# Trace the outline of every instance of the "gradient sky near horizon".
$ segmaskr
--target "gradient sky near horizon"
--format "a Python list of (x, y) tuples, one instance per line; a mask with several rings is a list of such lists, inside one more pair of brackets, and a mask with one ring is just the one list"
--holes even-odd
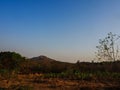
[(67, 62), (76, 62), (77, 60), (84, 61), (89, 61), (93, 60), (94, 56), (94, 52), (96, 51), (96, 46), (98, 45), (98, 41), (100, 38), (104, 38), (107, 34), (107, 33), (112, 32), (116, 34), (120, 35), (120, 0), (0, 0), (0, 51), (15, 51), (25, 56), (30, 58), (34, 56), (45, 55), (51, 58)]

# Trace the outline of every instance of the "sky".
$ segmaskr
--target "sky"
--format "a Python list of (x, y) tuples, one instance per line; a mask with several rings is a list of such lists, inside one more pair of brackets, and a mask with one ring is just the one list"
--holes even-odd
[(120, 35), (120, 0), (0, 0), (0, 51), (14, 51), (21, 54), (22, 55), (29, 58), (34, 57), (41, 55), (44, 55), (49, 57), (60, 61), (71, 62), (76, 62), (77, 60), (84, 61), (90, 61), (94, 59), (95, 57), (96, 46), (99, 44), (98, 41), (99, 39), (103, 38), (110, 32)]

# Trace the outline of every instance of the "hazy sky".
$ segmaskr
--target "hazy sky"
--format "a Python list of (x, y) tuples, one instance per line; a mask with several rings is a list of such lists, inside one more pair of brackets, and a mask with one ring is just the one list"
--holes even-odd
[(96, 50), (96, 45), (98, 45), (98, 41), (100, 38), (104, 38), (107, 34), (107, 33), (112, 32), (120, 35), (120, 0), (0, 0), (0, 51), (15, 51), (29, 58), (34, 56), (45, 55), (51, 58), (52, 58), (63, 61), (70, 62), (75, 62), (78, 60), (87, 60), (85, 61), (92, 60), (94, 57), (94, 53)]

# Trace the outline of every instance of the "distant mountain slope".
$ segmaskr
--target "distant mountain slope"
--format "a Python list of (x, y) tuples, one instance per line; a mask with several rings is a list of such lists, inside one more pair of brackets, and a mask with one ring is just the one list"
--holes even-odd
[[(22, 69), (22, 73), (24, 71), (26, 73), (26, 72), (31, 73), (42, 73), (40, 72), (47, 73), (58, 73), (66, 71), (70, 71), (70, 70), (74, 72), (74, 71), (87, 72), (98, 72), (96, 71), (103, 72), (119, 72), (120, 74), (120, 61), (112, 62), (104, 62), (98, 63), (94, 62), (90, 63), (92, 62), (84, 62), (70, 63), (58, 61), (42, 55), (43, 56), (34, 57), (30, 59), (27, 60), (26, 63), (22, 64), (26, 67)], [(27, 70), (25, 71), (23, 70)]]
[[(39, 72), (37, 73), (42, 72), (52, 72), (56, 73), (64, 71), (68, 69), (69, 67), (69, 69), (73, 67), (74, 65), (75, 64), (64, 62), (58, 61), (50, 58), (46, 56), (40, 55), (41, 56), (31, 58), (27, 60), (26, 61), (23, 65), (22, 67), (25, 67), (21, 70), (23, 71), (22, 72), (25, 70), (29, 71), (30, 72), (34, 73)], [(25, 68), (26, 68), (27, 69), (23, 69)]]
[(4, 70), (12, 71), (13, 70), (18, 70), (20, 74), (21, 73), (25, 74), (30, 73), (56, 73), (67, 72), (65, 71), (69, 72), (69, 71), (73, 73), (74, 72), (88, 72), (92, 73), (99, 72), (112, 72), (116, 73), (114, 72), (120, 73), (120, 61), (110, 62), (99, 62), (101, 63), (93, 62), (79, 62), (79, 61), (76, 63), (70, 63), (58, 61), (50, 58), (46, 56), (41, 55), (41, 56), (30, 58), (32, 59), (28, 59), (24, 57), (23, 58), (20, 54), (13, 52), (1, 52), (0, 55), (0, 72)]
[(31, 58), (30, 60), (34, 60), (32, 61), (36, 62), (40, 63), (38, 62), (42, 63), (45, 62), (43, 63), (48, 63), (56, 61), (56, 60), (46, 57), (48, 56), (41, 55), (40, 56)]

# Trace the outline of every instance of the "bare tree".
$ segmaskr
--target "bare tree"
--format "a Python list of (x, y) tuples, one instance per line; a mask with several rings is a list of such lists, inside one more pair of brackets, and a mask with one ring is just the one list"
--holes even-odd
[(96, 52), (96, 54), (98, 59), (101, 60), (106, 60), (115, 61), (119, 59), (119, 48), (117, 44), (117, 42), (120, 38), (120, 36), (117, 35), (112, 33), (111, 31), (110, 33), (108, 33), (107, 37), (106, 37), (103, 39), (99, 39), (99, 45), (95, 47), (99, 50)]

